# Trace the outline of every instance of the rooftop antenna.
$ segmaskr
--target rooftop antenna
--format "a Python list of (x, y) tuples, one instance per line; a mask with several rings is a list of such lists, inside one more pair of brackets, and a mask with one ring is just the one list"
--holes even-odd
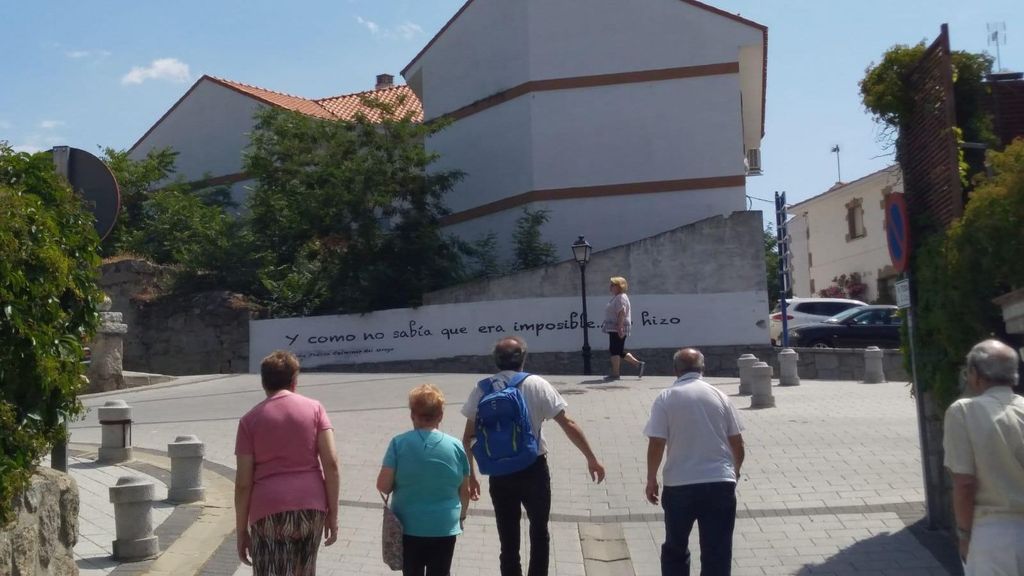
[(842, 183), (841, 176), (840, 149), (840, 146), (837, 144), (832, 147), (831, 152), (836, 154), (837, 170), (837, 183)]
[(1003, 71), (1001, 60), (1001, 46), (1006, 46), (1006, 26), (1004, 22), (987, 23), (987, 32), (988, 46), (995, 46), (996, 52), (996, 63), (998, 71)]

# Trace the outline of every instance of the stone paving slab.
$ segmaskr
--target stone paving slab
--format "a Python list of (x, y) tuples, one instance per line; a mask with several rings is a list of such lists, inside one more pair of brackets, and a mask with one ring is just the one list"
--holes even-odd
[[(746, 426), (747, 461), (738, 491), (739, 509), (735, 547), (737, 573), (871, 574), (888, 573), (947, 573), (906, 530), (906, 517), (921, 517), (924, 498), (913, 400), (905, 383), (866, 385), (853, 382), (805, 381), (800, 387), (774, 388), (777, 408), (750, 411), (748, 397), (737, 396), (738, 380), (710, 378), (711, 382), (730, 395)], [(580, 423), (608, 471), (604, 484), (589, 483), (584, 460), (556, 426), (544, 427), (552, 457), (553, 574), (584, 574), (578, 523), (621, 523), (637, 574), (657, 574), (662, 512), (644, 500), (646, 440), (641, 433), (653, 399), (673, 379), (656, 377), (605, 384), (582, 376), (559, 376), (550, 378), (569, 403), (568, 414)], [(457, 412), (480, 374), (301, 374), (300, 392), (323, 402), (334, 422), (342, 466), (342, 538), (336, 546), (322, 550), (320, 573), (390, 573), (379, 558), (380, 510), (374, 483), (388, 440), (409, 427), (406, 393), (414, 386), (429, 381), (441, 387), (449, 400), (441, 430), (460, 437), (465, 421)], [(134, 444), (161, 450), (178, 434), (196, 434), (207, 443), (207, 459), (231, 468), (237, 419), (264, 397), (256, 376), (240, 375), (129, 391), (119, 395), (135, 408)], [(497, 574), (497, 539), (485, 480), (483, 498), (471, 507), (467, 531), (457, 546), (454, 574)], [(71, 427), (74, 442), (99, 442), (95, 411)], [(875, 557), (878, 548), (893, 548), (893, 560), (882, 570), (862, 561), (863, 556)], [(113, 396), (83, 399), (88, 407), (96, 407)], [(225, 573), (231, 558), (220, 557), (216, 574)]]

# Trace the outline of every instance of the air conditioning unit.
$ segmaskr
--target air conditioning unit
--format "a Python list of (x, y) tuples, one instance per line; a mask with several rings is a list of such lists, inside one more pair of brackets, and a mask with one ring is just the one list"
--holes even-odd
[(761, 160), (761, 154), (759, 149), (748, 149), (746, 155), (746, 160), (745, 162), (748, 176), (758, 176), (763, 174)]

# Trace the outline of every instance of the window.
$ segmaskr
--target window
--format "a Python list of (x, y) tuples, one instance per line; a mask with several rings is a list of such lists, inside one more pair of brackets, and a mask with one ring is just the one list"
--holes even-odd
[(810, 292), (813, 296), (816, 293), (815, 288), (815, 281), (812, 277), (812, 279), (810, 279)]
[(875, 309), (871, 310), (868, 310), (854, 316), (853, 320), (856, 325), (885, 325), (890, 323), (891, 310), (886, 309)]
[(848, 233), (846, 238), (847, 242), (866, 236), (866, 231), (864, 225), (862, 200), (858, 198), (853, 200), (846, 205), (847, 212), (846, 217), (848, 228)]

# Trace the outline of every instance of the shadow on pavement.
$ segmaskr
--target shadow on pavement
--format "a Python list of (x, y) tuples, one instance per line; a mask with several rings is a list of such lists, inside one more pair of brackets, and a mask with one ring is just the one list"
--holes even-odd
[(962, 576), (962, 571), (956, 555), (941, 533), (925, 530), (923, 520), (905, 529), (891, 533), (879, 534), (852, 544), (821, 563), (804, 565), (796, 574), (800, 576), (815, 576), (825, 574), (868, 574), (905, 572), (914, 574), (923, 573), (934, 574), (941, 570), (953, 576)]

